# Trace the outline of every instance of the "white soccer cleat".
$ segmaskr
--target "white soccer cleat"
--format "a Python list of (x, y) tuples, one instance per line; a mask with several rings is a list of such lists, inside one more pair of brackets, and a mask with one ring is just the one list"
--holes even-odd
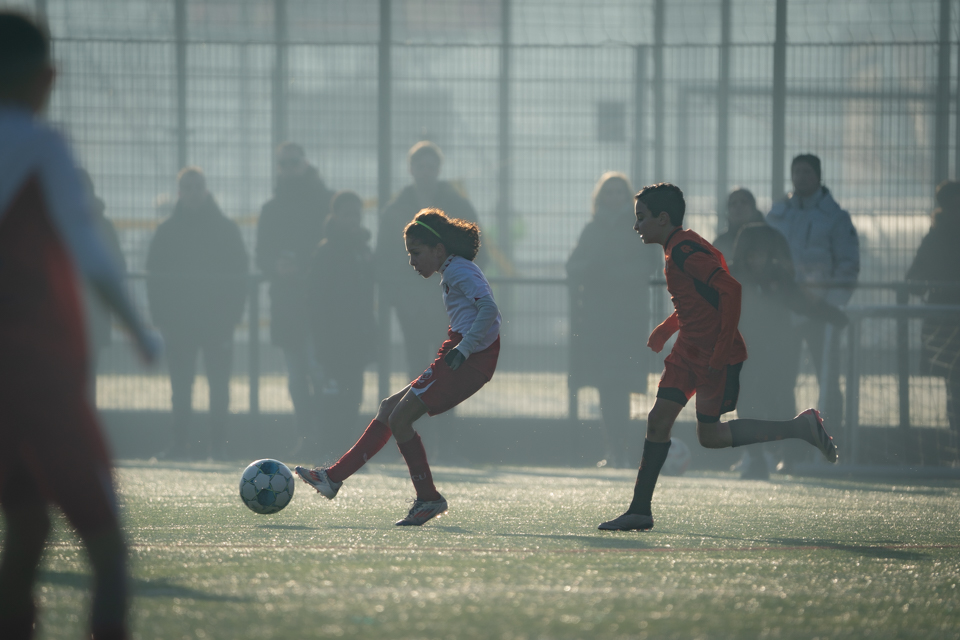
[(325, 497), (332, 500), (337, 494), (343, 483), (330, 481), (325, 468), (320, 467), (313, 469), (308, 469), (298, 466), (296, 466), (294, 471), (303, 481), (314, 488)]
[(612, 520), (602, 523), (597, 528), (601, 530), (620, 531), (635, 531), (633, 530), (646, 531), (652, 529), (654, 524), (652, 516), (646, 515), (625, 513), (620, 516)]
[(836, 463), (838, 458), (837, 448), (833, 441), (833, 438), (827, 434), (824, 428), (822, 417), (817, 409), (811, 408), (801, 413), (798, 417), (805, 417), (810, 427), (811, 437), (811, 443), (820, 450), (828, 462), (832, 463)]
[(425, 501), (416, 499), (407, 516), (403, 519), (395, 523), (398, 526), (419, 526), (439, 515), (447, 512), (448, 508), (447, 502), (442, 496), (439, 500), (433, 501)]

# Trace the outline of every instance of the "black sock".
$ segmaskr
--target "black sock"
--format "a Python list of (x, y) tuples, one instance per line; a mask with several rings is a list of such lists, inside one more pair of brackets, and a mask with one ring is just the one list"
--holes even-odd
[(634, 497), (626, 513), (644, 515), (651, 515), (651, 501), (660, 471), (666, 459), (671, 444), (669, 440), (663, 443), (650, 441), (645, 438), (642, 456), (634, 491)]
[(799, 417), (792, 420), (784, 421), (774, 421), (751, 419), (740, 419), (731, 421), (727, 424), (730, 430), (733, 447), (743, 446), (751, 444), (794, 438), (809, 441), (810, 435), (809, 425), (805, 417)]

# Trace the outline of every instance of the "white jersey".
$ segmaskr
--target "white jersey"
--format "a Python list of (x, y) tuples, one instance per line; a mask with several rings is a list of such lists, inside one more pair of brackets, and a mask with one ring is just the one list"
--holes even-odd
[(10, 204), (28, 179), (36, 177), (42, 190), (47, 213), (73, 258), (82, 275), (89, 277), (105, 277), (121, 281), (120, 272), (106, 248), (88, 210), (88, 199), (67, 146), (59, 134), (35, 118), (27, 110), (15, 107), (0, 107), (0, 172), (0, 223)]
[(460, 256), (450, 256), (439, 269), (441, 276), (440, 284), (443, 294), (443, 300), (449, 319), (451, 329), (463, 336), (463, 341), (456, 347), (466, 357), (475, 352), (481, 351), (492, 345), (499, 335), (501, 316), (498, 309), (488, 327), (477, 327), (476, 335), (470, 334), (479, 312), (477, 302), (486, 297), (492, 302), (493, 296), (491, 288), (480, 268), (471, 261)]

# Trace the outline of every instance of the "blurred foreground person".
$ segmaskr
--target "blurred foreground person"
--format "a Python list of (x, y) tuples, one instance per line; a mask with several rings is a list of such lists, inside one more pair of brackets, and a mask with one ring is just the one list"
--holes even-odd
[(324, 382), (320, 400), (325, 424), (323, 450), (337, 453), (352, 442), (362, 398), (364, 369), (373, 359), (376, 340), (374, 309), (374, 272), (372, 251), (369, 245), (371, 234), (362, 224), (363, 201), (354, 191), (341, 191), (332, 198), (330, 214), (325, 222), (323, 239), (317, 248), (312, 260), (310, 278), (314, 343)]
[[(767, 222), (787, 238), (798, 283), (817, 297), (837, 307), (844, 307), (853, 295), (860, 268), (859, 239), (849, 213), (841, 208), (821, 180), (821, 161), (816, 155), (802, 154), (792, 159), (791, 178), (795, 190), (787, 198), (776, 203), (767, 216)], [(824, 418), (838, 426), (842, 423), (843, 399), (839, 382), (840, 331), (830, 331), (828, 380), (822, 380), (828, 323), (818, 318), (798, 318), (793, 343), (798, 353), (806, 343), (816, 369), (817, 380), (826, 391), (823, 409)], [(799, 354), (796, 360), (799, 369)]]
[(665, 277), (676, 311), (651, 333), (647, 345), (658, 354), (673, 334), (678, 333), (677, 340), (665, 361), (655, 403), (648, 416), (646, 437), (631, 504), (623, 515), (598, 525), (601, 530), (650, 530), (653, 526), (651, 500), (659, 475), (671, 445), (670, 438), (674, 422), (690, 398), (696, 395), (697, 436), (701, 445), (708, 448), (738, 447), (760, 442), (788, 439), (801, 439), (816, 447), (829, 462), (837, 462), (837, 450), (816, 409), (810, 409), (790, 420), (737, 419), (724, 423), (720, 422), (721, 415), (736, 409), (739, 390), (739, 374), (748, 353), (737, 327), (740, 316), (741, 286), (729, 273), (722, 254), (696, 233), (682, 228), (685, 209), (683, 192), (668, 182), (644, 187), (636, 196), (634, 229), (645, 244), (660, 244), (665, 252)]
[[(739, 328), (752, 355), (741, 372), (741, 393), (738, 405), (740, 413), (765, 420), (786, 420), (795, 413), (795, 387), (799, 353), (794, 343), (793, 313), (820, 321), (832, 323), (838, 331), (847, 324), (846, 316), (837, 308), (811, 292), (804, 290), (797, 284), (789, 246), (782, 234), (768, 225), (757, 208), (752, 193), (746, 189), (736, 189), (728, 198), (729, 231), (716, 239), (728, 262), (731, 274), (741, 283), (742, 295)], [(764, 479), (769, 477), (769, 465), (760, 446), (746, 448), (740, 463), (741, 477), (745, 479)], [(773, 453), (767, 450), (767, 455), (773, 458)]]
[(318, 396), (320, 392), (321, 376), (311, 336), (308, 273), (311, 257), (322, 237), (322, 231), (333, 193), (327, 187), (316, 168), (307, 162), (304, 149), (298, 144), (286, 142), (277, 149), (276, 181), (273, 198), (263, 205), (257, 227), (256, 264), (269, 282), (271, 343), (282, 349), (287, 367), (287, 385), (296, 418), (297, 436), (292, 450), (298, 453), (309, 434), (315, 433), (319, 427)]
[[(6, 526), (0, 561), (0, 639), (17, 640), (34, 637), (37, 611), (33, 596), (38, 567), (50, 528), (48, 504), (57, 505), (77, 531), (90, 559), (94, 574), (90, 627), (94, 640), (129, 638), (127, 623), (128, 594), (125, 545), (120, 528), (108, 450), (87, 395), (88, 355), (77, 275), (88, 281), (131, 333), (142, 358), (149, 363), (157, 358), (161, 342), (146, 330), (125, 293), (119, 270), (104, 246), (88, 210), (88, 199), (70, 153), (61, 137), (35, 116), (44, 109), (54, 81), (47, 30), (20, 14), (0, 10), (0, 214), (0, 392), (0, 501)], [(25, 482), (38, 491), (22, 491)]]
[[(923, 239), (912, 264), (906, 274), (907, 280), (935, 283), (946, 283), (953, 286), (942, 287), (921, 285), (919, 293), (925, 294), (927, 304), (955, 305), (960, 304), (960, 189), (960, 182), (946, 181), (937, 186), (936, 197), (937, 208), (933, 212), (931, 229)], [(960, 318), (955, 314), (948, 316), (937, 316), (924, 319), (921, 336), (924, 372), (945, 378), (947, 396), (947, 414), (955, 445), (960, 434)]]
[(637, 252), (634, 238), (625, 232), (635, 221), (633, 209), (633, 189), (625, 174), (610, 171), (601, 176), (594, 189), (592, 217), (565, 265), (571, 290), (571, 324), (572, 358), (570, 373), (574, 390), (581, 385), (593, 385), (599, 390), (606, 460), (614, 467), (632, 467), (633, 439), (630, 424), (630, 392), (647, 393), (648, 355), (640, 342), (622, 338), (649, 326), (649, 276), (655, 272), (660, 259), (652, 252)]
[[(146, 265), (148, 274), (147, 289), (152, 318), (166, 340), (174, 425), (172, 447), (163, 455), (175, 459), (211, 456), (222, 459), (225, 455), (226, 440), (225, 427), (229, 409), (229, 388), (234, 346), (233, 333), (242, 316), (247, 296), (248, 256), (238, 225), (223, 214), (213, 197), (207, 190), (205, 177), (199, 168), (190, 167), (181, 171), (179, 178), (179, 196), (172, 215), (159, 225), (149, 247)], [(202, 352), (209, 389), (209, 430), (207, 438), (199, 438), (190, 428), (192, 413), (193, 391), (198, 355)]]
[[(471, 203), (448, 181), (439, 180), (443, 156), (438, 146), (432, 142), (422, 141), (413, 146), (408, 153), (409, 169), (414, 183), (404, 188), (386, 207), (380, 215), (377, 246), (375, 251), (378, 281), (383, 292), (382, 301), (395, 309), (404, 343), (407, 369), (411, 377), (419, 375), (421, 363), (435, 356), (435, 345), (446, 333), (447, 319), (443, 306), (436, 296), (435, 286), (396, 267), (407, 259), (403, 239), (403, 229), (418, 212), (425, 208), (436, 208), (445, 212), (447, 216), (476, 223), (477, 215)], [(476, 263), (483, 268), (482, 254)]]

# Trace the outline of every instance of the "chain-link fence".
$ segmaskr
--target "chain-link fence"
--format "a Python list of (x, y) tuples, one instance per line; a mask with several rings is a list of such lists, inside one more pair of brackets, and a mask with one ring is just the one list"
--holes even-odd
[[(175, 176), (182, 165), (200, 165), (222, 209), (239, 223), (252, 254), (259, 211), (274, 189), (274, 146), (285, 139), (299, 142), (330, 188), (355, 190), (365, 201), (364, 222), (375, 235), (381, 206), (410, 182), (406, 154), (412, 143), (428, 138), (444, 150), (442, 177), (454, 183), (475, 206), (491, 258), (487, 268), (506, 319), (500, 370), (485, 391), (456, 410), (464, 417), (598, 418), (598, 396), (588, 389), (575, 398), (568, 387), (570, 316), (564, 265), (590, 215), (593, 186), (603, 171), (621, 170), (638, 186), (657, 181), (676, 182), (688, 197), (687, 225), (710, 240), (725, 228), (725, 195), (737, 185), (751, 189), (764, 212), (789, 189), (789, 158), (804, 151), (822, 158), (824, 183), (853, 218), (861, 239), (861, 282), (885, 285), (858, 289), (852, 305), (897, 304), (896, 289), (928, 228), (935, 183), (958, 172), (958, 6), (953, 0), (806, 1), (712, 0), (601, 2), (526, 0), (419, 1), (193, 0), (3, 0), (0, 4), (44, 13), (50, 25), (60, 74), (49, 115), (67, 133), (107, 207), (132, 273), (141, 274), (153, 230), (169, 213), (176, 196)], [(895, 378), (903, 373), (903, 340), (906, 335), (910, 427), (948, 434), (942, 378), (918, 375), (920, 321), (865, 320), (858, 325), (859, 424), (881, 427), (901, 425)], [(269, 306), (262, 287), (254, 333), (247, 318), (237, 331), (232, 411), (290, 412), (282, 357), (268, 342)], [(112, 345), (100, 356), (98, 402), (103, 409), (155, 411), (169, 409), (169, 386), (163, 374), (141, 371), (121, 343)], [(390, 346), (367, 371), (363, 410), (372, 413), (380, 395), (407, 382), (397, 322), (381, 312)], [(655, 364), (646, 390), (633, 396), (632, 414), (641, 419), (655, 394)], [(808, 362), (796, 388), (801, 403), (816, 400), (816, 382)], [(937, 464), (957, 464), (956, 444)], [(638, 336), (661, 318), (651, 316), (637, 326)], [(654, 295), (654, 316), (670, 304)], [(142, 278), (133, 278), (133, 288), (143, 303)]]

